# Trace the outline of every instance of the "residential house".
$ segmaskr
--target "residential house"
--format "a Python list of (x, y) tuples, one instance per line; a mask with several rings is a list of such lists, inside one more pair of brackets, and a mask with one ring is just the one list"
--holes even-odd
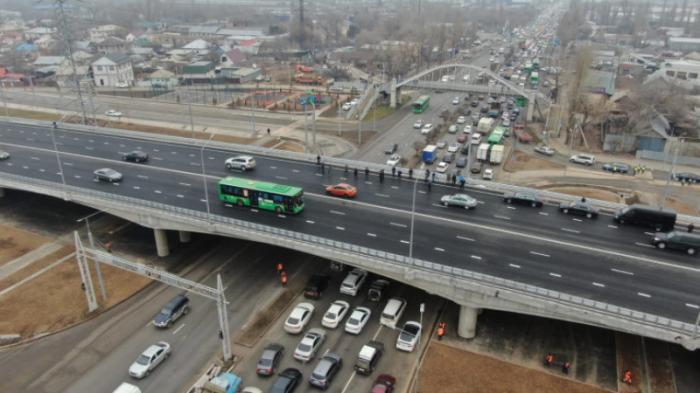
[(221, 56), (221, 60), (220, 62), (222, 67), (233, 67), (240, 66), (242, 62), (246, 61), (246, 55), (239, 49), (233, 49), (226, 52)]
[(126, 41), (116, 37), (108, 37), (103, 40), (96, 43), (95, 45), (98, 53), (102, 54), (117, 53), (121, 53), (125, 52), (128, 44)]
[(44, 51), (48, 51), (58, 42), (52, 36), (48, 35), (44, 35), (34, 41), (34, 43), (40, 50)]
[(590, 69), (586, 71), (586, 76), (583, 82), (583, 87), (591, 93), (602, 94), (609, 96), (613, 95), (615, 91), (615, 86), (616, 74), (613, 72)]
[(199, 61), (184, 66), (182, 69), (182, 73), (180, 79), (188, 83), (207, 83), (216, 78), (216, 72), (214, 63), (210, 61)]
[(232, 48), (237, 49), (244, 53), (253, 55), (257, 55), (260, 47), (260, 43), (255, 39), (250, 39), (246, 40), (241, 40)]
[(131, 61), (128, 55), (121, 53), (110, 53), (94, 61), (91, 65), (94, 77), (94, 82), (97, 87), (120, 87), (133, 85), (134, 81), (134, 73)]
[(197, 39), (185, 45), (180, 49), (188, 52), (193, 55), (205, 56), (210, 53), (211, 44), (206, 41), (201, 39)]
[(262, 75), (262, 70), (259, 68), (233, 67), (222, 67), (220, 70), (220, 77), (232, 83), (247, 83), (255, 81), (257, 77)]
[(603, 150), (607, 152), (628, 152), (643, 151), (661, 153), (665, 151), (667, 141), (672, 128), (668, 120), (661, 114), (651, 109), (643, 112), (637, 117), (631, 119), (623, 112), (612, 112), (608, 114), (603, 132)]
[(35, 72), (46, 75), (53, 74), (58, 68), (66, 59), (64, 56), (39, 56), (32, 64)]
[(56, 31), (56, 29), (52, 27), (35, 27), (24, 32), (25, 38), (29, 40), (35, 40), (45, 35), (53, 35)]
[(89, 36), (91, 41), (101, 41), (106, 39), (110, 37), (125, 37), (127, 33), (127, 29), (123, 28), (123, 27), (111, 24), (98, 26), (89, 30)]
[(174, 73), (164, 69), (160, 69), (148, 75), (146, 79), (150, 84), (150, 86), (154, 89), (173, 90), (178, 84), (178, 79)]
[(61, 87), (75, 87), (75, 80), (87, 80), (89, 77), (89, 65), (77, 65), (75, 72), (76, 78), (73, 77), (73, 69), (69, 61), (65, 61), (56, 69), (55, 75), (56, 83)]

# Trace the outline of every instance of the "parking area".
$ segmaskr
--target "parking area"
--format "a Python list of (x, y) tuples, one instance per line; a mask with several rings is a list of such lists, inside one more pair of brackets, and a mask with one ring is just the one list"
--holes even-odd
[[(396, 392), (405, 391), (417, 366), (419, 350), (415, 349), (411, 352), (404, 352), (396, 349), (396, 341), (400, 331), (379, 324), (380, 315), (389, 298), (398, 297), (407, 300), (407, 306), (396, 328), (400, 329), (407, 320), (421, 322), (420, 303), (425, 303), (422, 321), (423, 331), (420, 344), (423, 349), (428, 341), (438, 314), (438, 308), (442, 306), (441, 300), (424, 292), (392, 281), (382, 294), (381, 300), (377, 302), (372, 301), (367, 297), (370, 285), (377, 277), (369, 275), (355, 297), (339, 293), (340, 284), (349, 271), (337, 272), (328, 270), (322, 273), (330, 275), (329, 286), (319, 299), (307, 299), (300, 293), (297, 297), (270, 327), (265, 335), (250, 349), (241, 349), (247, 353), (235, 367), (233, 371), (243, 378), (244, 386), (254, 386), (266, 392), (275, 382), (280, 372), (288, 368), (296, 368), (303, 374), (295, 392), (310, 392), (320, 390), (308, 384), (309, 378), (322, 357), (328, 353), (337, 353), (342, 360), (339, 370), (331, 381), (327, 391), (342, 393), (357, 393), (370, 391), (373, 383), (380, 374), (390, 374), (396, 378)], [(367, 376), (356, 373), (353, 368), (361, 348), (371, 340), (381, 342), (385, 350), (378, 362), (375, 370)], [(293, 356), (296, 348), (304, 336), (311, 329), (323, 329), (327, 335), (318, 349), (314, 358), (307, 362), (298, 361)], [(285, 322), (290, 313), (300, 303), (310, 303), (315, 309), (311, 319), (300, 334), (288, 334), (284, 328)], [(284, 348), (282, 357), (275, 369), (275, 375), (262, 377), (256, 374), (256, 366), (264, 348), (271, 344), (279, 344)], [(347, 301), (350, 306), (348, 312), (335, 329), (322, 326), (322, 319), (331, 304), (337, 300)], [(345, 324), (355, 307), (366, 307), (372, 311), (369, 320), (359, 334), (354, 335), (344, 331)]]

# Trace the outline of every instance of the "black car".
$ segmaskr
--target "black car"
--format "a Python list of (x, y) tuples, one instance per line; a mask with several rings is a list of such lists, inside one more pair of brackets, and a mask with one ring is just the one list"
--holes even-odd
[(455, 157), (454, 153), (448, 153), (444, 155), (443, 160), (444, 162), (449, 163), (453, 162), (455, 158)]
[(597, 218), (599, 212), (595, 207), (584, 201), (575, 201), (573, 202), (567, 202), (561, 203), (559, 209), (562, 213), (566, 214), (570, 214), (584, 216), (588, 218)]
[(478, 107), (479, 105), (479, 101), (477, 100), (472, 100), (470, 104), (471, 107)]
[(606, 163), (602, 166), (602, 170), (607, 171), (614, 173), (624, 173), (624, 174), (628, 173), (630, 169), (629, 165), (622, 163)]
[(673, 175), (674, 179), (680, 182), (694, 184), (700, 183), (700, 176), (692, 173), (677, 173)]
[(387, 280), (383, 279), (376, 279), (371, 285), (368, 292), (368, 300), (377, 302), (381, 300), (383, 294), (391, 283)]
[(318, 387), (325, 390), (329, 387), (332, 380), (339, 370), (342, 363), (342, 358), (336, 353), (329, 352), (322, 357), (309, 378), (309, 383), (313, 386)]
[(285, 348), (281, 345), (272, 343), (265, 347), (257, 364), (256, 371), (257, 374), (263, 376), (269, 376), (274, 374), (274, 371), (281, 359)]
[(488, 106), (482, 106), (479, 111), (480, 113), (485, 114), (489, 112), (489, 110)]
[(505, 194), (504, 195), (504, 202), (510, 204), (516, 203), (514, 204), (528, 205), (534, 207), (540, 207), (543, 205), (543, 201), (539, 198), (537, 194), (529, 192), (510, 192)]
[(630, 224), (654, 228), (657, 232), (673, 230), (677, 219), (677, 213), (671, 209), (650, 206), (638, 204), (634, 204), (620, 209), (615, 213), (614, 218), (619, 224)]
[(298, 385), (303, 376), (301, 372), (297, 369), (293, 368), (287, 368), (280, 373), (277, 379), (273, 385), (268, 391), (270, 393), (289, 393), (294, 391)]
[(153, 322), (154, 326), (161, 328), (165, 328), (169, 327), (178, 319), (189, 312), (189, 298), (184, 294), (178, 294), (154, 317)]
[(471, 109), (467, 109), (464, 111), (464, 115), (467, 116), (471, 115), (472, 113)]
[(320, 298), (323, 292), (328, 286), (329, 279), (330, 279), (328, 275), (320, 274), (313, 274), (308, 280), (304, 290), (304, 297), (311, 299), (316, 299)]
[(672, 249), (685, 251), (688, 255), (695, 255), (700, 248), (700, 235), (692, 233), (674, 231), (666, 233), (656, 233), (652, 241), (652, 244), (659, 249)]
[(459, 157), (456, 161), (456, 167), (458, 168), (462, 168), (466, 167), (467, 162), (467, 158), (465, 157)]
[(149, 157), (148, 154), (142, 151), (138, 150), (136, 150), (126, 153), (122, 156), (122, 160), (132, 162), (138, 163), (142, 163), (147, 162)]
[(385, 154), (392, 154), (396, 152), (398, 148), (398, 144), (394, 143), (387, 146), (387, 147), (385, 150)]

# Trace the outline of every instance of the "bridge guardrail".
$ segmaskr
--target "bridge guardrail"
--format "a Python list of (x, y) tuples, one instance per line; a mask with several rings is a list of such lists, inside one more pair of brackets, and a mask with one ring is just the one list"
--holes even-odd
[[(259, 146), (234, 144), (223, 142), (198, 140), (198, 142), (206, 144), (206, 149), (235, 152), (242, 152), (276, 158), (315, 163), (318, 156), (311, 154), (272, 149)], [(539, 190), (530, 188), (470, 178), (467, 182), (467, 187), (476, 187), (483, 190), (499, 193), (514, 192), (535, 192), (547, 201), (556, 203), (577, 201), (581, 198), (571, 195)], [(146, 134), (142, 132), (71, 124), (71, 128), (79, 131), (96, 133), (108, 136), (121, 136), (149, 141), (157, 141), (174, 144), (192, 146), (192, 139), (183, 137), (157, 134)], [(383, 164), (360, 162), (349, 159), (325, 156), (321, 158), (324, 165), (333, 167), (333, 169), (344, 171), (346, 164), (351, 172), (356, 167), (362, 173), (366, 167), (375, 175), (383, 169), (387, 175), (391, 173), (391, 167)], [(627, 205), (619, 203), (587, 198), (591, 204), (607, 212), (613, 212)], [(678, 214), (679, 223), (685, 224), (693, 223), (696, 227), (700, 226), (700, 217), (682, 214)], [(51, 123), (17, 118), (9, 118), (14, 122), (33, 125), (51, 127)], [(426, 171), (418, 169), (413, 169), (414, 178), (424, 179)], [(437, 181), (446, 184), (450, 183), (447, 179), (445, 174), (436, 174)], [(408, 174), (409, 168), (397, 167), (408, 181)]]
[[(455, 267), (435, 263), (375, 249), (316, 236), (232, 218), (151, 201), (72, 186), (59, 186), (54, 182), (36, 179), (4, 173), (0, 179), (0, 186), (12, 188), (26, 189), (28, 184), (30, 189), (49, 195), (56, 196), (57, 189), (61, 190), (68, 200), (81, 198), (69, 198), (73, 194), (83, 197), (83, 201), (89, 200), (106, 203), (133, 213), (139, 209), (144, 213), (156, 215), (165, 212), (169, 213), (169, 219), (178, 215), (183, 222), (201, 225), (224, 224), (240, 230), (253, 231), (315, 246), (328, 247), (336, 251), (349, 252), (359, 256), (379, 259), (385, 262), (406, 266), (425, 272), (443, 274), (472, 282), (485, 283), (496, 289), (509, 291), (523, 295), (555, 302), (563, 305), (583, 308), (589, 312), (598, 312), (650, 327), (667, 329), (694, 337), (696, 333), (695, 325), (606, 303), (536, 286)], [(152, 212), (143, 208), (157, 210)]]

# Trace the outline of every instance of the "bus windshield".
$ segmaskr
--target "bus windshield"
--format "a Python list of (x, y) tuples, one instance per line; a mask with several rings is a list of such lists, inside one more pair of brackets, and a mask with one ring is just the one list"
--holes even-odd
[(426, 95), (424, 95), (415, 100), (413, 106), (413, 112), (416, 113), (421, 113), (427, 109), (429, 105), (430, 97)]

